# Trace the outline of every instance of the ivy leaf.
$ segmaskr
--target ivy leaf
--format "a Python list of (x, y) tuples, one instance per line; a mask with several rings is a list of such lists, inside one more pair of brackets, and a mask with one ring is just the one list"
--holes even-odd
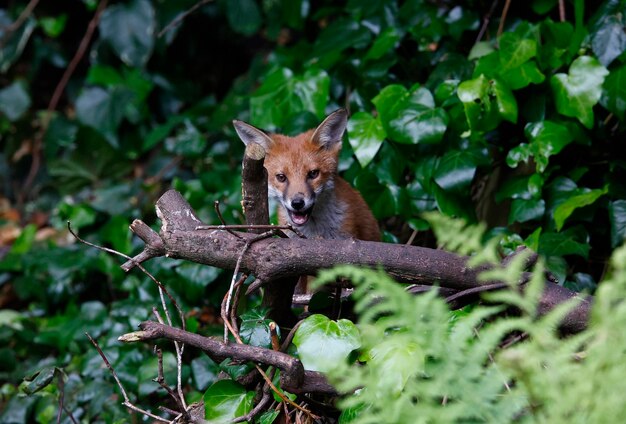
[(386, 132), (383, 128), (379, 117), (374, 117), (366, 112), (358, 112), (351, 116), (348, 125), (348, 139), (357, 159), (362, 167), (366, 167), (374, 157), (380, 148), (386, 136)]
[(525, 132), (526, 136), (530, 142), (530, 149), (535, 159), (537, 172), (543, 173), (547, 167), (550, 156), (557, 154), (567, 145), (573, 141), (573, 137), (566, 126), (549, 120), (533, 123), (529, 123), (525, 128)]
[(557, 206), (554, 212), (554, 218), (557, 231), (561, 230), (566, 219), (572, 214), (575, 209), (593, 204), (596, 200), (608, 192), (608, 187), (601, 189), (590, 190), (586, 192), (572, 196)]
[(454, 150), (447, 153), (441, 158), (433, 175), (438, 185), (445, 190), (460, 190), (468, 188), (476, 172), (477, 166), (481, 158), (475, 152), (459, 150)]
[(469, 221), (475, 221), (475, 214), (471, 206), (471, 202), (467, 201), (467, 199), (455, 193), (442, 189), (437, 183), (433, 181), (431, 187), (438, 209), (444, 214), (448, 216), (463, 218)]
[(462, 82), (457, 89), (457, 93), (464, 106), (466, 117), (469, 125), (472, 130), (481, 131), (489, 131), (493, 129), (504, 119), (514, 123), (517, 122), (517, 118), (518, 110), (516, 100), (509, 88), (504, 83), (497, 79), (487, 79), (483, 74), (477, 78)]
[(545, 76), (539, 69), (537, 64), (534, 60), (523, 63), (521, 66), (506, 70), (500, 73), (501, 77), (512, 90), (517, 90), (525, 87), (531, 84), (540, 84), (545, 80)]
[(5, 73), (11, 66), (14, 62), (18, 60), (29, 41), (30, 37), (37, 25), (36, 20), (30, 17), (19, 27), (11, 33), (7, 33), (5, 29), (9, 27), (14, 22), (7, 12), (5, 8), (0, 9), (0, 39), (2, 39), (2, 44), (0, 50), (0, 73)]
[(396, 45), (401, 38), (401, 35), (397, 28), (393, 27), (389, 27), (384, 30), (381, 33), (376, 39), (364, 57), (364, 59), (379, 59), (390, 51), (394, 50)]
[(240, 335), (245, 344), (262, 347), (269, 348), (271, 347), (271, 332), (269, 326), (272, 321), (266, 318), (264, 311), (251, 310), (241, 315)]
[(128, 3), (119, 3), (108, 7), (102, 14), (99, 26), (101, 39), (110, 44), (117, 55), (125, 64), (135, 67), (140, 67), (145, 65), (151, 55), (154, 44), (155, 12), (150, 1), (146, 0), (133, 0)]
[(16, 121), (27, 111), (31, 104), (31, 100), (28, 92), (22, 82), (14, 82), (14, 83), (0, 90), (0, 111), (11, 121)]
[(229, 0), (226, 4), (226, 10), (229, 23), (234, 30), (245, 35), (252, 35), (258, 30), (262, 22), (261, 14), (257, 3), (253, 0)]
[(344, 319), (333, 321), (323, 315), (315, 314), (306, 318), (297, 330), (293, 340), (298, 349), (298, 354), (306, 370), (329, 372), (336, 367), (338, 362), (345, 361), (353, 350), (360, 348), (361, 344), (359, 331), (351, 321)]
[(591, 20), (589, 39), (590, 39), (592, 49), (595, 55), (604, 66), (608, 66), (626, 50), (626, 34), (623, 29), (626, 25), (626, 17), (624, 14), (624, 3), (620, 1), (607, 1), (599, 8), (596, 15)]
[(537, 55), (537, 44), (536, 40), (529, 38), (525, 38), (514, 32), (506, 32), (499, 38), (500, 54), (500, 63), (503, 68), (508, 70), (509, 69), (517, 68)]
[(604, 83), (602, 96), (600, 100), (601, 104), (607, 109), (616, 115), (622, 122), (626, 117), (626, 65), (623, 65), (609, 74)]
[(593, 127), (594, 121), (593, 107), (599, 100), (602, 93), (602, 88), (605, 78), (608, 74), (608, 70), (595, 59), (589, 56), (582, 56), (573, 61), (567, 74), (560, 73), (551, 77), (551, 85), (555, 96), (555, 100), (557, 111), (566, 116), (576, 118), (586, 127), (590, 129)]
[(424, 369), (425, 359), (425, 353), (421, 346), (412, 337), (406, 337), (406, 341), (403, 337), (399, 336), (393, 338), (389, 341), (377, 344), (368, 352), (370, 358), (367, 365), (378, 367), (385, 370), (378, 382), (378, 389), (395, 397), (401, 393), (409, 379), (422, 373)]
[(383, 126), (389, 138), (400, 143), (410, 144), (427, 143), (436, 143), (441, 140), (448, 124), (448, 115), (442, 108), (436, 108), (433, 96), (429, 90), (416, 84), (409, 90), (400, 85), (394, 85), (386, 86), (372, 101), (376, 107)]
[(244, 387), (232, 380), (220, 380), (211, 385), (205, 392), (203, 398), (205, 406), (205, 419), (214, 422), (231, 422), (232, 419), (247, 414), (252, 409), (252, 401), (254, 397), (254, 392), (248, 392)]
[(539, 238), (539, 246), (538, 253), (551, 256), (577, 255), (587, 259), (589, 254), (590, 246), (587, 240), (580, 240), (581, 236), (575, 227), (559, 233), (551, 232), (541, 234)]
[(611, 246), (614, 248), (622, 244), (626, 238), (626, 200), (617, 200), (609, 203), (609, 213), (611, 233)]
[(511, 224), (515, 222), (525, 222), (536, 219), (540, 219), (544, 215), (546, 207), (545, 206), (545, 200), (541, 199), (527, 199), (517, 198), (512, 201), (508, 219), (508, 223)]
[(255, 93), (250, 100), (251, 119), (253, 124), (267, 129), (285, 126), (293, 116), (303, 111), (313, 112), (319, 119), (323, 118), (329, 94), (330, 79), (325, 71), (313, 68), (309, 69), (302, 75), (295, 75), (289, 68), (280, 68), (268, 75), (263, 83)]
[(80, 95), (76, 101), (76, 111), (78, 120), (82, 123), (93, 128), (107, 138), (111, 145), (117, 148), (117, 141), (114, 134), (122, 120), (124, 118), (125, 108), (128, 102), (132, 100), (133, 94), (129, 90), (122, 86), (115, 86), (108, 90), (98, 87), (86, 88)]

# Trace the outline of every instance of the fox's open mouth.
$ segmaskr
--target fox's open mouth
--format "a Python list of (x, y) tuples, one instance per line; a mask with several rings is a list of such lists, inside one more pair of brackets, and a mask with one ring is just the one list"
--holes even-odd
[(310, 216), (312, 208), (310, 208), (304, 211), (296, 211), (288, 210), (288, 214), (290, 219), (295, 225), (300, 226), (305, 224), (308, 220)]

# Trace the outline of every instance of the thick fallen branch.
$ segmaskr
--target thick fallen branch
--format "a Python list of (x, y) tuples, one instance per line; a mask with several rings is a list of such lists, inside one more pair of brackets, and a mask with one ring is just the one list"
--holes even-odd
[[(481, 286), (478, 276), (480, 271), (469, 267), (466, 258), (449, 252), (414, 246), (353, 240), (306, 240), (294, 238), (269, 238), (255, 242), (249, 246), (241, 260), (241, 269), (264, 282), (271, 282), (300, 275), (313, 275), (320, 269), (332, 267), (339, 264), (350, 264), (383, 269), (399, 282), (427, 285), (437, 285), (448, 289), (467, 290)], [(162, 219), (161, 236), (162, 246), (150, 246), (153, 237), (143, 239), (153, 251), (165, 249), (165, 256), (184, 259), (225, 269), (233, 269), (247, 240), (256, 235), (245, 233), (232, 234), (222, 230), (195, 230), (201, 224), (191, 208), (178, 192), (169, 190), (156, 202), (157, 214)], [(553, 307), (579, 295), (574, 292), (546, 280), (545, 290), (539, 308), (539, 313), (546, 313)], [(588, 297), (562, 321), (562, 329), (566, 332), (577, 332), (585, 328), (589, 315), (592, 297)], [(127, 269), (132, 268), (134, 262), (130, 261), (123, 266)], [(134, 258), (140, 263), (142, 254)]]
[(337, 394), (336, 390), (330, 385), (322, 374), (312, 371), (305, 371), (301, 362), (297, 359), (285, 353), (263, 348), (242, 344), (226, 343), (216, 338), (206, 337), (170, 326), (151, 321), (147, 321), (140, 324), (141, 331), (126, 334), (118, 338), (120, 341), (127, 342), (148, 341), (162, 338), (179, 342), (200, 349), (219, 362), (226, 358), (243, 361), (249, 361), (274, 366), (280, 370), (281, 387), (291, 393), (313, 393), (333, 395)]

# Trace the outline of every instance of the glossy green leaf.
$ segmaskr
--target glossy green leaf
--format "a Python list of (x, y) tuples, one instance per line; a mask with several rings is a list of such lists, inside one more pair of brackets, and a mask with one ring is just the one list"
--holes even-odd
[(99, 25), (100, 35), (103, 41), (109, 43), (119, 58), (127, 65), (137, 67), (143, 67), (150, 57), (154, 44), (154, 32), (156, 24), (154, 8), (149, 0), (132, 0), (127, 3), (119, 3), (109, 6), (102, 14)]
[(379, 218), (388, 217), (397, 214), (398, 210), (398, 205), (397, 186), (380, 181), (374, 172), (365, 171), (360, 173), (354, 182), (354, 185), (364, 198), (375, 216)]
[(502, 82), (497, 79), (487, 79), (483, 74), (472, 80), (462, 82), (458, 88), (457, 93), (464, 106), (467, 120), (469, 125), (472, 130), (481, 131), (488, 131), (494, 128), (504, 119), (514, 123), (517, 121), (517, 116), (518, 112), (516, 100), (509, 88)]
[(537, 43), (535, 39), (525, 38), (514, 32), (506, 32), (499, 38), (500, 56), (500, 65), (506, 70), (519, 67), (523, 64), (537, 55)]
[(526, 222), (528, 221), (542, 218), (545, 211), (545, 201), (542, 199), (529, 199), (517, 198), (512, 201), (511, 204), (508, 220), (509, 225), (516, 222)]
[(448, 124), (448, 115), (442, 108), (436, 108), (433, 96), (428, 89), (415, 85), (409, 90), (399, 85), (391, 85), (384, 88), (372, 101), (376, 105), (383, 127), (389, 138), (397, 142), (409, 144), (426, 143), (436, 143), (441, 140)]
[(295, 75), (290, 69), (280, 68), (268, 75), (264, 82), (250, 99), (251, 123), (265, 129), (270, 129), (284, 126), (296, 114), (303, 111), (313, 112), (319, 119), (323, 119), (329, 94), (330, 80), (326, 72), (315, 68), (310, 68), (301, 75)]
[(626, 200), (617, 200), (609, 203), (609, 212), (611, 235), (611, 243), (612, 247), (616, 247), (624, 243), (626, 236)]
[(116, 86), (108, 90), (96, 87), (85, 89), (76, 100), (76, 114), (80, 122), (95, 129), (100, 133), (105, 136), (110, 143), (115, 147), (117, 143), (113, 135), (124, 118), (125, 106), (133, 97), (132, 93), (124, 87)]
[(602, 92), (602, 88), (605, 78), (608, 74), (608, 70), (595, 59), (589, 56), (582, 56), (573, 61), (567, 74), (560, 73), (551, 77), (551, 84), (555, 97), (555, 101), (558, 112), (564, 115), (578, 119), (585, 127), (592, 128), (594, 124), (594, 114), (592, 108), (599, 100)]
[(525, 133), (530, 143), (530, 148), (535, 160), (537, 171), (541, 173), (545, 171), (548, 165), (550, 156), (557, 154), (566, 146), (574, 140), (567, 126), (548, 120), (529, 124), (525, 128)]
[(364, 57), (364, 59), (378, 59), (395, 49), (395, 47), (401, 38), (401, 35), (397, 28), (393, 27), (389, 27), (384, 30), (381, 33), (376, 39)]
[(65, 13), (55, 17), (45, 17), (40, 19), (39, 22), (42, 28), (46, 34), (50, 37), (55, 38), (59, 36), (64, 30), (66, 25), (68, 15)]
[(463, 190), (468, 188), (475, 175), (477, 167), (481, 159), (475, 152), (467, 151), (454, 150), (445, 154), (439, 161), (433, 175), (438, 185), (445, 190)]
[(374, 157), (380, 148), (386, 136), (385, 132), (380, 121), (379, 117), (374, 117), (366, 112), (358, 112), (351, 116), (348, 125), (348, 139), (356, 157), (362, 167), (366, 167)]
[(235, 418), (247, 414), (252, 409), (252, 401), (254, 397), (254, 392), (249, 392), (242, 386), (236, 382), (231, 380), (220, 380), (211, 385), (205, 392), (203, 397), (205, 408), (205, 419), (210, 422), (223, 423), (229, 422)]
[(521, 66), (507, 70), (503, 70), (500, 74), (505, 83), (513, 90), (517, 90), (525, 87), (531, 84), (541, 84), (545, 79), (545, 75), (540, 71), (536, 62), (534, 61), (529, 61), (522, 64)]
[(463, 195), (445, 190), (433, 181), (432, 188), (437, 207), (442, 213), (448, 216), (462, 218), (471, 221), (475, 221), (475, 214), (472, 205)]
[(262, 23), (262, 17), (257, 3), (253, 0), (229, 0), (226, 4), (226, 10), (229, 23), (234, 30), (245, 35), (252, 35), (257, 31)]
[(399, 337), (393, 339), (393, 342), (380, 343), (370, 350), (368, 353), (369, 358), (368, 363), (373, 366), (377, 366), (385, 370), (378, 382), (382, 391), (389, 393), (392, 397), (400, 394), (404, 388), (408, 380), (423, 372), (426, 359), (425, 350), (414, 341), (416, 340), (409, 337), (405, 340)]
[(272, 410), (271, 411), (267, 411), (260, 415), (257, 420), (258, 420), (258, 424), (272, 424), (278, 416), (280, 413), (280, 411)]
[(587, 259), (589, 254), (590, 246), (587, 239), (582, 239), (580, 234), (573, 228), (558, 233), (548, 232), (541, 234), (539, 238), (539, 253), (550, 256), (577, 255)]
[(30, 96), (25, 87), (23, 82), (14, 82), (14, 83), (0, 90), (0, 112), (6, 116), (11, 121), (17, 121), (27, 111), (31, 104)]
[(592, 49), (595, 55), (602, 64), (607, 67), (626, 50), (626, 34), (623, 29), (626, 25), (626, 17), (624, 13), (626, 10), (622, 1), (605, 1), (594, 16), (591, 21), (589, 37)]
[(36, 27), (36, 20), (29, 16), (22, 25), (14, 31), (10, 33), (5, 32), (5, 28), (9, 27), (14, 22), (8, 14), (6, 8), (0, 9), (0, 38), (2, 38), (2, 45), (0, 49), (0, 73), (6, 73), (12, 64), (18, 60), (27, 45), (32, 33)]
[(600, 102), (603, 106), (617, 116), (622, 122), (626, 117), (626, 64), (616, 69), (612, 70), (606, 79), (603, 88), (602, 95)]
[(298, 328), (294, 337), (293, 342), (298, 349), (298, 354), (306, 370), (329, 372), (336, 367), (338, 362), (346, 361), (351, 353), (361, 346), (359, 330), (351, 321), (344, 319), (336, 321), (331, 320), (323, 315), (315, 314), (306, 318)]
[(217, 364), (206, 356), (202, 355), (197, 357), (191, 361), (191, 372), (196, 390), (204, 391), (218, 379), (219, 369)]
[(561, 230), (566, 219), (573, 213), (575, 209), (590, 205), (594, 203), (602, 196), (608, 192), (608, 188), (606, 187), (602, 189), (590, 190), (570, 197), (566, 200), (558, 205), (554, 212), (554, 218), (557, 231)]
[(271, 332), (269, 326), (272, 320), (266, 318), (266, 312), (253, 309), (241, 315), (240, 336), (245, 344), (267, 348), (271, 348)]

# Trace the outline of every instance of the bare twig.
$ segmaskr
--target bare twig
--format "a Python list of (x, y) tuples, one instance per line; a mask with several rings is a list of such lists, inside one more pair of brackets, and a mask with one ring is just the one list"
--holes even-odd
[(54, 91), (43, 118), (41, 129), (35, 137), (31, 154), (32, 158), (31, 167), (22, 187), (19, 203), (21, 204), (28, 195), (30, 189), (40, 168), (41, 160), (41, 147), (51, 119), (52, 113), (57, 107), (59, 100), (78, 64), (84, 55), (96, 29), (102, 12), (107, 6), (108, 0), (101, 0), (92, 18), (89, 23), (85, 33), (74, 56), (68, 65)]
[(219, 206), (220, 206), (220, 202), (216, 199), (214, 202), (214, 208), (217, 215), (222, 225), (218, 227), (220, 227), (225, 230), (232, 235), (239, 238), (243, 238), (232, 230), (231, 227), (227, 225), (224, 219)]
[(189, 15), (204, 5), (214, 0), (202, 0), (196, 4), (189, 9), (185, 12), (180, 14), (165, 27), (156, 35), (160, 38), (161, 37), (172, 28), (177, 25)]
[(500, 20), (500, 21), (497, 34), (497, 38), (499, 38), (503, 32), (506, 19), (511, 2), (511, 0), (505, 0), (505, 4), (503, 10)]
[(272, 322), (269, 323), (269, 327), (271, 340), (272, 349), (276, 351), (280, 351), (280, 345), (279, 338), (277, 332), (277, 327), (276, 323), (272, 321)]
[(477, 43), (481, 41), (483, 36), (486, 31), (492, 15), (494, 13), (498, 3), (498, 0), (494, 0), (488, 12), (483, 19), (483, 23), (476, 38), (475, 43)]
[(154, 419), (158, 421), (163, 422), (169, 423), (170, 421), (138, 407), (133, 404), (130, 400), (117, 374), (104, 353), (96, 341), (87, 333), (85, 334), (96, 349), (114, 378), (124, 398), (124, 402), (122, 404), (133, 411), (138, 412)]
[(566, 21), (565, 8), (564, 0), (560, 0), (558, 1), (559, 9), (559, 17), (561, 22), (565, 22)]
[[(148, 270), (139, 263), (135, 263), (135, 265), (154, 282), (157, 284), (158, 288), (162, 307), (170, 326), (172, 326), (172, 321), (170, 317), (164, 295), (168, 297), (178, 312), (181, 322), (181, 326), (184, 330), (186, 327), (185, 317), (181, 309), (176, 301), (159, 280), (154, 277)], [(185, 410), (187, 405), (186, 404), (182, 388), (182, 357), (184, 350), (184, 346), (176, 342), (174, 343), (177, 356), (177, 388), (181, 402), (184, 407), (183, 410)], [(68, 220), (68, 231), (78, 240), (87, 245), (109, 253), (112, 253), (125, 258), (130, 261), (134, 261), (131, 257), (115, 250), (93, 244), (81, 238), (72, 230), (70, 222)]]
[[(3, 28), (5, 33), (4, 37), (7, 37), (11, 33), (17, 30), (28, 18), (33, 12), (35, 8), (39, 2), (39, 0), (31, 0), (26, 6), (22, 12), (15, 21)], [(4, 47), (1, 43), (0, 47)]]
[[(247, 240), (243, 247), (237, 260), (231, 281), (230, 287), (228, 292), (228, 296), (226, 302), (225, 311), (226, 321), (227, 321), (236, 280), (239, 273), (239, 271), (243, 257), (250, 246), (257, 241), (265, 239), (272, 236), (274, 234), (273, 231), (269, 231), (260, 234), (254, 237)], [(224, 329), (224, 341), (226, 342), (228, 339), (228, 329), (226, 326)]]
[(70, 410), (66, 406), (64, 402), (65, 396), (65, 382), (63, 376), (65, 375), (59, 371), (57, 373), (58, 384), (58, 388), (60, 393), (59, 400), (59, 409), (57, 415), (57, 423), (61, 423), (62, 412), (65, 412), (69, 418), (74, 424), (78, 424), (78, 421), (74, 417)]

